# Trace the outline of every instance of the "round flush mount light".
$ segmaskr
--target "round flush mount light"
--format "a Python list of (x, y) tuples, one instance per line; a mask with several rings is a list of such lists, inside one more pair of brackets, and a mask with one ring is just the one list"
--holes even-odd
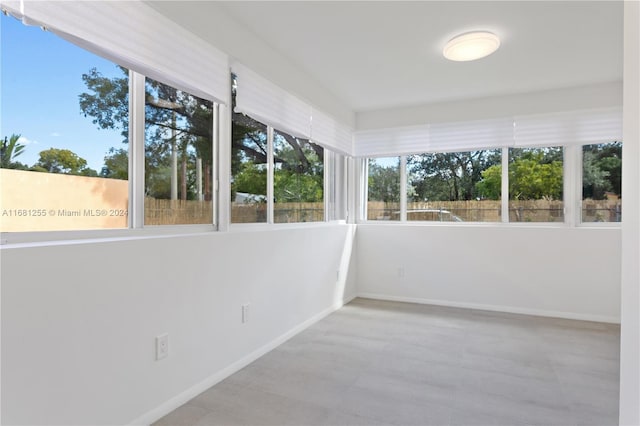
[(494, 34), (487, 31), (475, 31), (459, 35), (450, 40), (445, 46), (443, 50), (444, 57), (453, 61), (471, 61), (485, 57), (496, 51), (500, 45), (500, 39)]

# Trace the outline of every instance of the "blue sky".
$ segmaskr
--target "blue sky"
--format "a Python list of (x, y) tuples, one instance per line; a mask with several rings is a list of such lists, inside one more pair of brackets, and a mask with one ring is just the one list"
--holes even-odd
[(85, 117), (81, 114), (78, 96), (87, 90), (81, 76), (95, 66), (106, 77), (122, 76), (121, 72), (113, 63), (103, 59), (37, 27), (26, 26), (14, 18), (1, 15), (0, 28), (1, 43), (0, 48), (1, 71), (0, 84), (0, 137), (21, 133), (26, 149), (16, 160), (31, 166), (37, 161), (39, 152), (53, 147), (71, 150), (88, 161), (88, 166), (99, 172), (104, 164), (104, 156), (111, 147), (124, 147), (120, 130), (102, 130), (91, 122), (91, 117)]

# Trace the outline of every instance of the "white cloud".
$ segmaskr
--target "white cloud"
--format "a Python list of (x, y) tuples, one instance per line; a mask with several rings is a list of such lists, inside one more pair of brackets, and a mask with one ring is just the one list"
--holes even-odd
[(32, 140), (29, 139), (21, 135), (17, 142), (23, 145), (38, 144), (38, 141)]
[(57, 132), (53, 132), (49, 135), (52, 137), (60, 137), (61, 135), (61, 134)]

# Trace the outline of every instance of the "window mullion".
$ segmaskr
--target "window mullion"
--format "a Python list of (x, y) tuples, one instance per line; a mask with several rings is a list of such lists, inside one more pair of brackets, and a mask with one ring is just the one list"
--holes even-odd
[(273, 142), (274, 136), (274, 131), (273, 127), (269, 126), (267, 128), (267, 223), (272, 224), (274, 223), (274, 173), (275, 169), (274, 158), (274, 146)]
[(324, 214), (324, 222), (329, 221), (335, 218), (335, 194), (335, 156), (329, 149), (323, 149), (323, 192)]
[(368, 186), (367, 188), (368, 171), (367, 160), (362, 158), (354, 157), (349, 160), (350, 168), (350, 197), (348, 217), (350, 218), (349, 223), (357, 223), (366, 219), (367, 215), (367, 202)]
[(407, 219), (407, 175), (406, 171), (407, 161), (407, 156), (401, 156), (400, 159), (400, 221), (405, 222)]
[(502, 148), (502, 155), (501, 162), (502, 166), (501, 171), (501, 220), (504, 224), (509, 222), (509, 153), (509, 148), (504, 147), (506, 148)]
[(136, 229), (142, 228), (144, 224), (145, 162), (145, 76), (133, 71), (129, 71), (129, 111), (130, 115), (129, 130), (129, 191), (130, 195), (129, 200), (129, 227)]
[(217, 151), (218, 155), (218, 160), (214, 165), (218, 172), (214, 174), (214, 187), (217, 191), (217, 197), (218, 231), (228, 231), (231, 220), (231, 155), (232, 136), (231, 125), (232, 116), (230, 108), (225, 105), (218, 105), (218, 106), (218, 116), (217, 120), (218, 124)]
[(581, 210), (578, 204), (580, 199), (579, 195), (578, 186), (581, 181), (580, 161), (579, 156), (581, 146), (564, 146), (564, 166), (563, 171), (564, 177), (563, 192), (565, 215), (565, 224), (569, 226), (574, 226), (580, 222), (579, 215)]
[(218, 102), (214, 102), (212, 111), (213, 115), (212, 126), (212, 154), (211, 175), (210, 177), (212, 181), (211, 195), (212, 203), (212, 223), (215, 229), (218, 230), (219, 192), (219, 185), (218, 180), (219, 176), (218, 171), (218, 161), (219, 133), (220, 114)]

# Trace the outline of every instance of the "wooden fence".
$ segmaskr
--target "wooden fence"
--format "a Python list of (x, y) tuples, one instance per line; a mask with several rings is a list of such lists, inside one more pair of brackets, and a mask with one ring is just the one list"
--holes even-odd
[[(180, 200), (170, 200), (145, 198), (145, 225), (197, 224), (212, 223), (212, 215), (213, 207), (211, 201)], [(274, 223), (312, 222), (324, 220), (324, 203), (279, 203), (274, 205)], [(231, 210), (232, 223), (259, 223), (266, 222), (267, 217), (266, 208), (266, 203), (232, 203)]]
[[(478, 222), (501, 222), (501, 207), (500, 200), (468, 201), (412, 202), (407, 204), (407, 221)], [(149, 198), (145, 200), (145, 225), (193, 224), (212, 223), (212, 201), (172, 200), (159, 200)], [(562, 201), (552, 200), (510, 200), (509, 205), (509, 222), (562, 222), (564, 218), (564, 205)], [(315, 222), (324, 220), (324, 203), (279, 203), (274, 205), (274, 223)], [(617, 200), (583, 200), (582, 205), (582, 222), (619, 222), (621, 218), (621, 202)], [(267, 203), (232, 203), (231, 210), (231, 223), (264, 223), (267, 219)], [(368, 220), (400, 220), (400, 203), (368, 202)]]
[[(280, 223), (311, 222), (324, 221), (324, 202), (317, 202), (315, 203), (278, 203), (274, 204), (274, 223)], [(267, 207), (266, 203), (232, 203), (231, 210), (231, 219), (232, 223), (257, 223), (266, 222), (267, 218)]]
[[(497, 200), (463, 201), (411, 202), (407, 203), (407, 221), (454, 221), (477, 222), (501, 222), (501, 201)], [(562, 222), (564, 218), (564, 205), (562, 201), (544, 200), (509, 200), (509, 222)], [(621, 200), (583, 200), (582, 205), (582, 222), (619, 222), (621, 218)], [(367, 220), (400, 220), (400, 203), (389, 203), (370, 201), (368, 205)]]

